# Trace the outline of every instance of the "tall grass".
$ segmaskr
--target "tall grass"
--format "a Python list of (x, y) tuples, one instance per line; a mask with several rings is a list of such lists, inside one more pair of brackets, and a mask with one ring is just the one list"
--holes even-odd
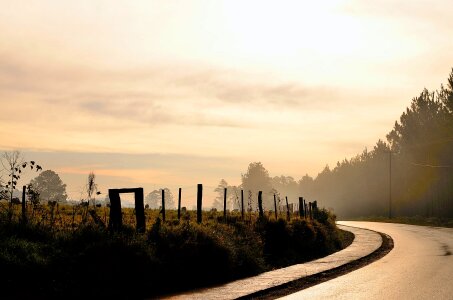
[[(252, 217), (246, 223), (240, 219), (240, 215), (230, 214), (228, 220), (224, 221), (222, 213), (204, 211), (203, 224), (197, 224), (195, 212), (187, 211), (179, 222), (176, 218), (177, 211), (168, 211), (167, 222), (162, 222), (157, 211), (147, 211), (147, 229), (145, 234), (136, 234), (132, 209), (124, 209), (124, 226), (120, 232), (109, 232), (104, 225), (94, 221), (84, 222), (80, 215), (75, 214), (73, 208), (60, 206), (58, 211), (44, 205), (27, 224), (22, 224), (18, 218), (11, 222), (0, 213), (0, 280), (4, 283), (3, 294), (18, 297), (101, 297), (143, 298), (186, 289), (210, 285), (260, 273), (271, 269), (309, 260), (338, 250), (343, 246), (341, 235), (335, 225), (335, 216), (324, 210), (320, 211), (317, 221), (295, 218), (291, 221)], [(99, 217), (104, 218), (104, 208), (98, 208), (96, 212)]]

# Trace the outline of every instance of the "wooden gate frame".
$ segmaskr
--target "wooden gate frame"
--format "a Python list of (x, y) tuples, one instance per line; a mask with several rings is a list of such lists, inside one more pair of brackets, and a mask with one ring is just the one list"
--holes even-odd
[(110, 201), (110, 213), (109, 228), (115, 231), (119, 230), (122, 226), (122, 217), (121, 204), (120, 193), (134, 193), (135, 203), (136, 225), (136, 230), (139, 232), (145, 232), (146, 227), (144, 209), (144, 193), (143, 188), (123, 188), (121, 189), (109, 189), (108, 193)]

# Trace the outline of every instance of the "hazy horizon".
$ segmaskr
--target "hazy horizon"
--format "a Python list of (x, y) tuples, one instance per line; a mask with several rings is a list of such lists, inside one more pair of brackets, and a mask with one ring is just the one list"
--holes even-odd
[(44, 168), (56, 171), (67, 185), (70, 198), (79, 199), (89, 171), (93, 171), (103, 192), (112, 187), (145, 187), (145, 194), (162, 187), (195, 189), (197, 183), (204, 183), (208, 204), (214, 196), (209, 196), (222, 178), (234, 185), (238, 184), (249, 163), (260, 160), (272, 176), (287, 175), (298, 179), (307, 173), (314, 177), (327, 165), (335, 166), (336, 162), (372, 148), (378, 139), (383, 139), (413, 98), (425, 88), (436, 90), (451, 70), (453, 59), (453, 40), (447, 38), (453, 23), (451, 1), (403, 1), (331, 1), (319, 3), (292, 1), (215, 1), (137, 1), (133, 2), (81, 1), (70, 3), (55, 1), (0, 1), (0, 96), (3, 114), (0, 118), (1, 150), (19, 149), (27, 159), (38, 161)]

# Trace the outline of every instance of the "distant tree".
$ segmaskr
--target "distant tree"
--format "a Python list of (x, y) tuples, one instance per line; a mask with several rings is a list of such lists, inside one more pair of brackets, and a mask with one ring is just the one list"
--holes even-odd
[(223, 210), (224, 204), (224, 189), (227, 188), (227, 209), (240, 209), (240, 187), (232, 185), (228, 185), (227, 180), (221, 179), (218, 185), (215, 189), (216, 197), (214, 200), (212, 207), (218, 210)]
[[(161, 207), (162, 205), (162, 189), (158, 189), (160, 190), (154, 190), (148, 194), (145, 198), (145, 203), (149, 205), (149, 208), (153, 209), (157, 209)], [(175, 208), (175, 203), (174, 198), (172, 193), (168, 188), (164, 188), (165, 196), (165, 207), (166, 209), (170, 209)]]
[(430, 92), (425, 88), (418, 97), (413, 98), (411, 104), (401, 116), (400, 121), (395, 122), (394, 128), (387, 136), (393, 150), (397, 152), (402, 151), (409, 150), (417, 156), (418, 153), (414, 153), (413, 148), (415, 146), (420, 148), (418, 152), (425, 152), (432, 149), (432, 145), (427, 145), (423, 150), (419, 145), (442, 138), (446, 134), (451, 136), (451, 133), (444, 132), (443, 128), (444, 122), (447, 118), (445, 109), (443, 108), (442, 103), (434, 92)]
[(223, 205), (224, 199), (224, 189), (227, 188), (228, 188), (228, 184), (226, 180), (222, 179), (221, 179), (218, 185), (214, 190), (214, 191), (216, 194), (216, 196), (213, 203), (213, 208), (217, 209), (218, 210), (223, 210), (224, 204)]
[(299, 192), (299, 188), (298, 183), (292, 178), (294, 177), (281, 175), (282, 176), (276, 176), (271, 179), (272, 188), (278, 191), (280, 195), (284, 196), (288, 196), (289, 202), (297, 202), (300, 195)]
[[(273, 204), (273, 198), (270, 196), (272, 188), (270, 176), (268, 171), (266, 170), (261, 162), (255, 162), (249, 164), (248, 169), (246, 173), (241, 175), (242, 179), (242, 185), (244, 190), (252, 192), (253, 197), (257, 197), (259, 191), (263, 191), (263, 203), (266, 208), (272, 208)], [(251, 200), (254, 202), (256, 200)]]
[(313, 191), (314, 179), (310, 176), (307, 174), (306, 173), (298, 182), (299, 188), (299, 192), (302, 197), (307, 198), (311, 198), (312, 196)]
[(334, 209), (337, 214), (343, 217), (375, 215), (387, 216), (391, 215), (416, 215), (446, 217), (453, 217), (453, 191), (452, 186), (453, 176), (453, 69), (446, 86), (442, 85), (440, 90), (431, 92), (424, 88), (416, 98), (415, 96), (387, 136), (387, 142), (379, 140), (371, 151), (365, 150), (352, 158), (339, 161), (333, 169), (327, 167), (313, 180), (305, 178), (298, 182), (303, 196), (309, 194), (312, 200), (317, 200), (323, 205)]
[(453, 114), (453, 67), (452, 70), (447, 80), (447, 85), (446, 87), (442, 85), (441, 84), (440, 98), (443, 103), (447, 109), (450, 113), (451, 114)]
[(226, 204), (232, 209), (240, 209), (240, 193), (241, 187), (236, 186), (232, 185), (234, 186), (228, 186), (227, 189), (228, 189), (227, 198), (228, 203)]
[(150, 209), (158, 209), (161, 205), (161, 191), (159, 190), (154, 190), (148, 194), (145, 198), (145, 203), (148, 204)]
[(59, 202), (63, 202), (67, 201), (66, 184), (63, 183), (58, 174), (51, 170), (45, 170), (40, 175), (33, 179), (32, 179), (30, 183), (35, 191), (39, 193), (41, 200), (55, 201)]

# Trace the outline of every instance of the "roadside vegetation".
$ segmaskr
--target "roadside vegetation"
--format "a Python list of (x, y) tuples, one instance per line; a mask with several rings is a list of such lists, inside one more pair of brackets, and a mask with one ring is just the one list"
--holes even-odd
[(226, 222), (222, 214), (215, 211), (203, 212), (203, 224), (196, 224), (196, 211), (185, 211), (180, 221), (177, 220), (177, 211), (167, 211), (167, 222), (162, 222), (158, 210), (146, 209), (147, 229), (143, 234), (136, 233), (134, 211), (130, 208), (123, 209), (123, 227), (121, 231), (113, 233), (106, 228), (103, 218), (108, 222), (108, 207), (92, 208), (97, 217), (83, 218), (83, 207), (44, 204), (37, 207), (27, 206), (28, 222), (23, 222), (19, 217), (20, 205), (15, 205), (14, 218), (8, 219), (8, 204), (2, 200), (0, 210), (0, 279), (2, 283), (2, 295), (13, 295), (17, 297), (111, 297), (126, 296), (130, 298), (150, 297), (223, 282), (260, 273), (272, 269), (306, 261), (323, 256), (343, 248), (354, 239), (349, 234), (337, 229), (334, 215), (322, 208), (313, 220), (292, 216), (291, 222), (281, 218), (276, 220), (267, 216), (260, 219), (253, 213), (248, 221), (242, 221), (240, 214), (230, 213)]

